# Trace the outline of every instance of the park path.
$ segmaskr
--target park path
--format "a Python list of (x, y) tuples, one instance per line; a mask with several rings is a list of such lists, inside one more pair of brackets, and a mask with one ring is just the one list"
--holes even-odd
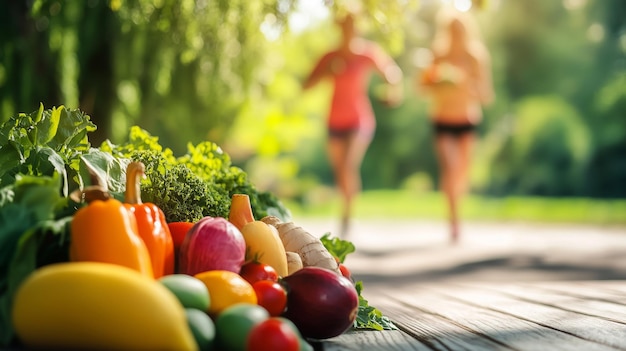
[[(362, 280), (365, 286), (376, 284), (387, 286), (406, 283), (448, 281), (524, 281), (626, 279), (626, 227), (586, 225), (520, 223), (493, 223), (471, 222), (464, 223), (462, 237), (457, 245), (451, 246), (448, 242), (446, 225), (442, 222), (418, 220), (393, 220), (368, 219), (355, 221), (349, 238), (358, 250), (348, 256), (346, 263), (357, 280)], [(315, 235), (320, 236), (327, 232), (335, 232), (338, 224), (330, 219), (296, 219), (295, 222)]]

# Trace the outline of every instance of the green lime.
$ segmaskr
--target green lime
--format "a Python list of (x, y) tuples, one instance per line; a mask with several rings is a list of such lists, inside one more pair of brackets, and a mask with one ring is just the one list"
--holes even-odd
[(208, 351), (212, 349), (215, 338), (216, 332), (214, 323), (205, 311), (193, 308), (186, 308), (185, 310), (188, 324), (200, 351)]
[(217, 341), (220, 346), (229, 351), (245, 351), (247, 337), (252, 328), (270, 317), (266, 309), (258, 305), (246, 303), (239, 303), (229, 307), (220, 313), (216, 320)]
[(200, 280), (192, 276), (184, 274), (171, 274), (159, 278), (159, 281), (174, 294), (185, 308), (194, 308), (203, 311), (207, 311), (210, 305), (210, 299), (209, 292), (205, 284)]

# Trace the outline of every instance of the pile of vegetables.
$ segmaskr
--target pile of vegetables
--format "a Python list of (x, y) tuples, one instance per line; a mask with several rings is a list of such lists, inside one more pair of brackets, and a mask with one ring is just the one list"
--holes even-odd
[[(79, 259), (78, 252), (94, 256), (86, 259), (100, 260), (102, 253), (95, 247), (87, 249), (76, 233), (97, 231), (97, 227), (88, 220), (78, 220), (89, 207), (88, 201), (101, 196), (116, 201), (136, 217), (148, 211), (159, 229), (174, 224), (188, 224), (178, 233), (167, 231), (166, 243), (151, 244), (142, 238), (150, 264), (144, 274), (152, 278), (172, 276), (175, 269), (172, 252), (176, 252), (177, 264), (196, 242), (195, 234), (201, 232), (200, 224), (214, 225), (222, 219), (246, 240), (245, 250), (234, 266), (241, 269), (242, 263), (259, 260), (263, 255), (249, 256), (254, 244), (248, 232), (257, 232), (260, 225), (270, 227), (267, 237), (294, 231), (326, 256), (324, 260), (332, 259), (337, 276), (342, 276), (339, 267), (354, 247), (351, 243), (326, 235), (318, 239), (293, 224), (288, 211), (272, 193), (258, 191), (248, 179), (244, 171), (232, 165), (229, 156), (214, 143), (208, 142), (188, 146), (188, 154), (178, 157), (158, 143), (158, 138), (137, 127), (131, 127), (128, 142), (116, 145), (108, 141), (96, 148), (90, 145), (87, 134), (97, 128), (83, 112), (60, 107), (45, 110), (41, 105), (37, 111), (12, 117), (0, 127), (0, 345), (10, 345), (16, 341), (11, 318), (16, 293), (25, 280), (45, 266)], [(362, 284), (358, 282), (352, 285), (358, 298), (358, 312), (354, 320), (354, 328), (381, 330), (395, 328), (391, 322), (361, 296)], [(239, 228), (225, 219), (233, 216), (232, 206), (238, 196), (248, 201), (236, 213), (250, 212), (239, 217)], [(282, 277), (292, 265), (287, 263), (290, 252), (285, 252), (285, 266), (280, 268)], [(306, 260), (299, 245), (297, 258)], [(168, 248), (165, 252), (155, 252), (158, 245)], [(123, 282), (125, 272), (113, 277)], [(192, 257), (185, 257), (187, 264), (195, 264)], [(306, 268), (304, 264), (294, 270)], [(144, 230), (156, 230), (153, 226)], [(92, 218), (98, 214), (88, 214)]]

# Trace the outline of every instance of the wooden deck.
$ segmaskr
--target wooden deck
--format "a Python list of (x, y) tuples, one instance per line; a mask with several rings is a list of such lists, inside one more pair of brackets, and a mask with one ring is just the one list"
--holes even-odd
[(503, 283), (431, 283), (400, 286), (389, 286), (368, 291), (367, 297), (371, 305), (376, 306), (396, 324), (399, 330), (389, 331), (366, 331), (350, 332), (314, 345), (316, 350), (332, 351), (345, 350), (373, 351), (414, 350), (586, 350), (626, 350), (626, 280), (611, 281), (598, 280), (590, 281)]

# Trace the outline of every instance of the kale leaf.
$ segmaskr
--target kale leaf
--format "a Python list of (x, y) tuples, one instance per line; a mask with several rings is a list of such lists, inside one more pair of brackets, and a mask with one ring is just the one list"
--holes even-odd
[(228, 217), (232, 194), (247, 194), (250, 198), (253, 214), (259, 219), (270, 214), (287, 221), (290, 217), (290, 213), (272, 193), (259, 191), (249, 180), (246, 173), (241, 169), (232, 165), (230, 157), (217, 144), (207, 141), (194, 145), (189, 143), (187, 153), (176, 158), (171, 150), (160, 145), (158, 139), (139, 127), (135, 126), (130, 128), (129, 141), (116, 145), (107, 140), (100, 146), (100, 150), (110, 153), (117, 158), (124, 158), (144, 162), (146, 177), (141, 184), (141, 197), (143, 201), (155, 203), (163, 211), (168, 222), (188, 221), (194, 222), (206, 216), (219, 217)]

